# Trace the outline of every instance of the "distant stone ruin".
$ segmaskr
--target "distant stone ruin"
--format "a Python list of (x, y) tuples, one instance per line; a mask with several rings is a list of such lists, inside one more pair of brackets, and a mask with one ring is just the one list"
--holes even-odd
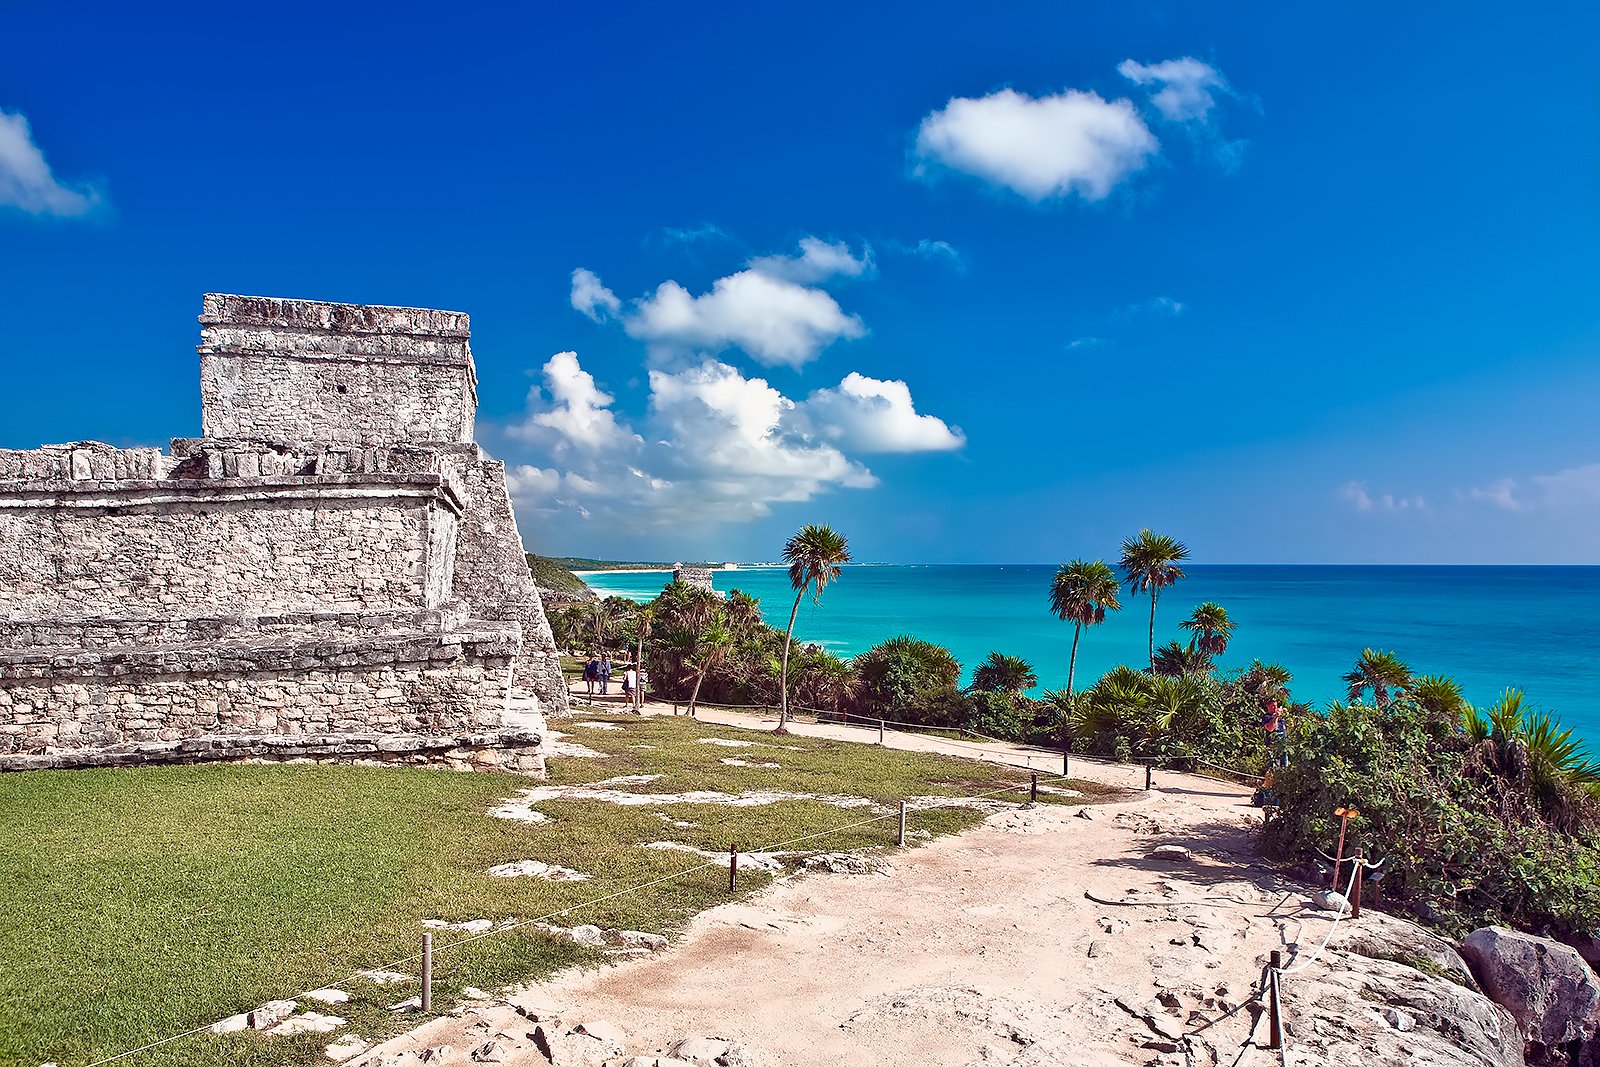
[(486, 459), (473, 440), (477, 383), (465, 313), (210, 294), (204, 298), (200, 358), (203, 437), (172, 440), (169, 452), (88, 442), (0, 452), (0, 770), (214, 760), (362, 760), (542, 771), (542, 712), (567, 710), (566, 689), (538, 590), (528, 570), (500, 462)]
[(710, 592), (715, 592), (711, 568), (701, 566), (691, 566), (680, 563), (675, 563), (673, 569), (673, 581)]

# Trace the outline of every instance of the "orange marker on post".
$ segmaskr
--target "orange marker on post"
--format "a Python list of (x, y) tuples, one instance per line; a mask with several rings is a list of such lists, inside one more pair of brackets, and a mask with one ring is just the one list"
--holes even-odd
[(1338, 807), (1332, 813), (1341, 818), (1341, 826), (1335, 864), (1331, 878), (1331, 887), (1337, 890), (1340, 870), (1342, 869), (1342, 852), (1345, 839), (1348, 819), (1359, 816), (1360, 812), (1355, 808)]

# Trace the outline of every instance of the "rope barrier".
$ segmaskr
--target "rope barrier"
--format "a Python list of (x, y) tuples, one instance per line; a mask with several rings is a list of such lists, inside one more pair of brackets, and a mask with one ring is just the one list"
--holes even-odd
[[(1317, 950), (1306, 960), (1286, 969), (1280, 969), (1279, 976), (1286, 976), (1301, 972), (1311, 966), (1321, 955), (1331, 940), (1331, 938), (1339, 923), (1351, 909), (1342, 906), (1336, 913), (1334, 919)], [(1353, 869), (1344, 897), (1347, 903), (1356, 883), (1361, 864), (1356, 864)]]
[[(480, 940), (534, 924), (541, 923), (710, 868), (722, 868), (722, 861), (718, 859), (691, 866), (617, 891), (551, 911), (534, 918), (519, 920), (433, 947), (434, 955)], [(386, 962), (356, 969), (335, 981), (324, 982), (279, 999), (297, 1000), (316, 990), (337, 989), (370, 973), (389, 969), (420, 960), (423, 955), (419, 952)], [(768, 852), (816, 838), (830, 836), (899, 817), (901, 812), (897, 811), (762, 846), (753, 851)], [(212, 1024), (208, 1024), (167, 1036), (138, 1047), (90, 1062), (84, 1067), (101, 1067), (178, 1040), (210, 1030)], [(981, 800), (1030, 789), (1030, 783), (1018, 783), (989, 792), (973, 795), (963, 794), (934, 800), (964, 801)], [(922, 810), (946, 806), (934, 802)], [(1067, 776), (1050, 773), (1049, 778), (1062, 779)]]

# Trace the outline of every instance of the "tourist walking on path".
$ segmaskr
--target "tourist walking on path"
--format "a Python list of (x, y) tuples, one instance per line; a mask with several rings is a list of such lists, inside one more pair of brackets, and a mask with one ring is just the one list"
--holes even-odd
[(583, 676), (586, 686), (588, 695), (593, 696), (595, 692), (595, 685), (599, 678), (599, 662), (591, 652), (584, 665)]
[(634, 665), (629, 665), (624, 674), (623, 679), (623, 693), (630, 703), (633, 703), (637, 682), (637, 673)]
[(609, 693), (609, 681), (611, 676), (612, 666), (608, 654), (602, 654), (598, 667), (598, 675), (600, 683), (600, 692), (603, 696)]

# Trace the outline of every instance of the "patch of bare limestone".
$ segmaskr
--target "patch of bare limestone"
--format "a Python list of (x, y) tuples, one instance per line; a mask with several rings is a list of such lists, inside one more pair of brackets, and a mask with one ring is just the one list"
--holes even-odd
[[(646, 784), (663, 776), (659, 775), (626, 775), (591, 783), (542, 786), (523, 790), (490, 812), (497, 817), (535, 823), (548, 819), (533, 807), (545, 801), (575, 799), (633, 807), (684, 804), (699, 804), (735, 807), (757, 807), (792, 801), (811, 801), (849, 810), (860, 809), (876, 815), (886, 815), (898, 810), (866, 797), (836, 794), (820, 794), (779, 790), (759, 790), (734, 794), (713, 790), (703, 790), (678, 793), (642, 793), (617, 787)], [(937, 808), (961, 808), (993, 814), (1018, 810), (1023, 799), (1007, 800), (991, 797), (956, 797), (920, 796), (906, 799), (907, 810), (914, 812)]]
[(560, 757), (605, 759), (610, 757), (607, 753), (600, 752), (568, 739), (572, 736), (552, 729), (547, 729), (544, 734), (544, 743), (548, 755)]
[(420, 1067), (424, 1065), (518, 1064), (557, 1067), (760, 1067), (766, 1060), (732, 1038), (714, 1035), (686, 1035), (654, 1047), (641, 1042), (616, 1023), (548, 1007), (535, 995), (523, 993), (495, 1002), (472, 1005), (455, 1018), (440, 1018), (403, 1037), (372, 1049), (351, 1067)]
[(699, 743), (726, 747), (745, 748), (758, 747), (779, 749), (789, 751), (804, 751), (799, 746), (793, 746), (749, 741), (745, 740), (720, 738), (699, 738)]
[(568, 868), (535, 860), (523, 860), (496, 865), (488, 869), (488, 873), (495, 877), (528, 877), (557, 882), (576, 882), (590, 879), (591, 875)]

